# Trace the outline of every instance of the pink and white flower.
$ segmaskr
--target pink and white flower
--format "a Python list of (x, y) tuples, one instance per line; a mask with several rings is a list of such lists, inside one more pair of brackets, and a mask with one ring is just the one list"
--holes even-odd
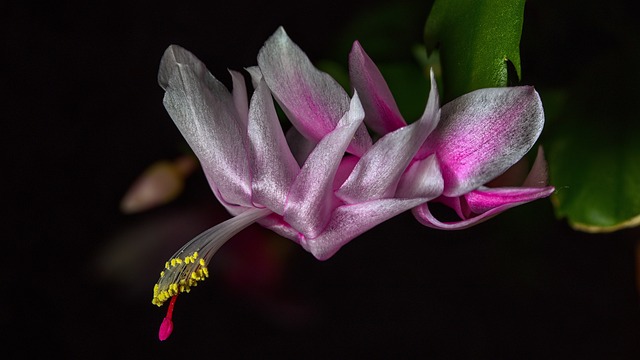
[[(159, 306), (172, 298), (170, 310), (159, 334), (163, 340), (171, 333), (171, 312), (175, 298), (208, 276), (207, 264), (217, 249), (238, 232), (256, 222), (296, 242), (319, 259), (327, 259), (351, 239), (410, 208), (421, 222), (432, 227), (447, 229), (466, 227), (506, 209), (550, 194), (554, 188), (544, 187), (546, 179), (534, 187), (490, 189), (483, 185), (504, 172), (528, 152), (541, 132), (544, 121), (541, 101), (532, 87), (521, 87), (478, 90), (454, 100), (440, 108), (436, 83), (431, 73), (431, 89), (423, 117), (408, 125), (403, 119), (380, 72), (356, 41), (350, 56), (350, 73), (354, 91), (352, 97), (331, 77), (315, 68), (301, 49), (279, 28), (266, 42), (258, 56), (258, 66), (248, 69), (255, 89), (249, 101), (242, 74), (232, 71), (233, 91), (229, 92), (194, 55), (176, 45), (168, 47), (162, 59), (158, 79), (165, 92), (164, 103), (169, 114), (198, 158), (214, 194), (234, 217), (204, 232), (181, 248), (167, 263), (154, 290), (153, 303)], [(439, 222), (430, 212), (429, 204), (434, 199), (455, 208), (462, 220), (452, 224)], [(277, 116), (272, 95), (293, 125), (285, 135)], [(382, 135), (373, 143), (365, 125)], [(543, 169), (544, 161), (541, 156), (534, 169)], [(543, 173), (535, 170), (533, 176)]]

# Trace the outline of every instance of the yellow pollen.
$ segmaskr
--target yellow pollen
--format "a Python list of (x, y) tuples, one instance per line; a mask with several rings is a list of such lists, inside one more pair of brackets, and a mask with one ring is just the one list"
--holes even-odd
[(190, 293), (191, 287), (196, 286), (199, 281), (205, 280), (208, 276), (208, 270), (206, 266), (206, 262), (203, 258), (199, 258), (198, 251), (182, 258), (176, 256), (165, 263), (165, 270), (160, 273), (160, 277), (157, 283), (154, 287), (154, 291), (152, 303), (161, 307), (163, 303), (172, 297), (183, 292)]

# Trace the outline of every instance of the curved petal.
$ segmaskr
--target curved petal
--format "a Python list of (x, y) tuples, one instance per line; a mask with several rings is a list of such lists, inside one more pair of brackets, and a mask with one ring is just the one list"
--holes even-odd
[(310, 154), (291, 187), (285, 208), (284, 219), (293, 227), (308, 237), (316, 237), (324, 228), (328, 222), (331, 212), (336, 205), (333, 186), (336, 173), (342, 161), (344, 153), (356, 130), (362, 123), (364, 112), (356, 94), (351, 101), (351, 109), (345, 115), (336, 128), (322, 139)]
[(286, 134), (286, 139), (289, 146), (299, 165), (302, 166), (306, 160), (309, 155), (313, 150), (317, 144), (317, 143), (310, 140), (305, 137), (294, 127), (290, 127)]
[(249, 74), (251, 78), (252, 85), (254, 89), (258, 87), (258, 85), (262, 79), (263, 77), (259, 67), (257, 66), (246, 67), (245, 69)]
[[(385, 135), (374, 144), (368, 152), (364, 154), (349, 177), (337, 193), (338, 197), (348, 203), (355, 203), (393, 196), (400, 178), (407, 167), (428, 136), (438, 123), (440, 114), (437, 90), (430, 92), (425, 112), (420, 120), (410, 125), (405, 126)], [(434, 76), (431, 72), (431, 89), (437, 89)]]
[(468, 228), (491, 218), (508, 209), (527, 203), (531, 201), (549, 196), (554, 190), (553, 186), (543, 188), (517, 188), (513, 189), (507, 188), (498, 189), (492, 193), (478, 191), (474, 191), (465, 196), (467, 202), (470, 209), (474, 209), (482, 212), (477, 215), (464, 220), (451, 222), (442, 222), (436, 219), (431, 212), (427, 203), (413, 209), (414, 216), (423, 224), (433, 228), (447, 230), (459, 230)]
[(465, 201), (469, 209), (475, 213), (483, 213), (493, 208), (512, 203), (523, 203), (550, 196), (554, 192), (555, 188), (551, 186), (547, 186), (547, 168), (542, 147), (540, 147), (534, 163), (522, 187), (508, 187), (490, 188), (482, 187), (464, 195)]
[(463, 200), (464, 200), (464, 196), (452, 197), (441, 196), (434, 200), (434, 201), (445, 205), (450, 208), (454, 210), (459, 217), (463, 220), (470, 218), (472, 215), (471, 211)]
[(492, 209), (486, 212), (471, 218), (465, 220), (450, 222), (442, 222), (435, 218), (431, 212), (428, 203), (425, 203), (413, 209), (412, 211), (417, 220), (422, 223), (422, 224), (432, 228), (444, 230), (460, 230), (468, 228), (490, 219), (491, 218), (508, 209), (526, 203), (522, 202), (520, 203), (516, 203), (506, 204)]
[(527, 153), (541, 133), (544, 122), (543, 108), (538, 94), (531, 86), (517, 87), (481, 89), (462, 96), (443, 106), (440, 124), (427, 140), (421, 156), (437, 153), (445, 182), (444, 195), (451, 197), (462, 195), (482, 185), (505, 171)]
[(334, 191), (338, 190), (350, 175), (359, 160), (357, 156), (346, 154), (342, 159), (338, 168), (334, 179), (333, 186)]
[(296, 243), (299, 243), (299, 232), (293, 228), (287, 223), (283, 220), (282, 216), (276, 214), (272, 214), (268, 216), (257, 221), (260, 225), (270, 230), (275, 232), (277, 234), (293, 241)]
[(426, 159), (414, 162), (401, 177), (398, 186), (395, 197), (400, 198), (414, 198), (419, 197), (433, 199), (441, 195), (444, 187), (444, 183), (437, 160), (435, 155), (431, 155)]
[(232, 78), (232, 95), (235, 107), (237, 112), (239, 116), (239, 118), (245, 129), (247, 125), (248, 113), (249, 106), (245, 81), (243, 76), (238, 71), (228, 70)]
[(383, 135), (407, 125), (402, 117), (396, 103), (386, 82), (375, 64), (366, 53), (358, 41), (355, 41), (349, 56), (349, 70), (351, 85), (359, 94), (366, 114), (364, 122), (375, 132)]
[(261, 80), (251, 100), (251, 105), (248, 116), (248, 145), (251, 171), (252, 175), (252, 192), (253, 200), (256, 205), (262, 205), (281, 215), (284, 213), (284, 206), (289, 189), (300, 169), (287, 144), (277, 116), (271, 95), (265, 82)]
[[(288, 37), (284, 30), (281, 26), (265, 43), (258, 56), (258, 64), (269, 87), (285, 113), (294, 126), (306, 137), (313, 141), (318, 142), (333, 129), (349, 108), (349, 96), (339, 84), (329, 75), (315, 68), (304, 52)], [(363, 124), (357, 131), (354, 139), (347, 150), (357, 155), (363, 154), (371, 146), (371, 140)]]
[(383, 199), (351, 205), (344, 205), (337, 208), (333, 211), (330, 221), (323, 232), (317, 237), (312, 239), (303, 237), (299, 240), (301, 245), (318, 259), (323, 260), (327, 259), (337, 252), (340, 248), (348, 242), (366, 231), (387, 220), (428, 200), (426, 199), (417, 198), (411, 199), (395, 199)]
[(535, 187), (533, 188), (505, 187), (503, 188), (481, 188), (470, 192), (464, 196), (467, 204), (472, 212), (479, 214), (501, 206), (513, 203), (521, 204), (549, 196), (554, 191), (554, 187)]
[(165, 90), (164, 104), (167, 111), (198, 158), (214, 192), (225, 205), (251, 206), (251, 192), (249, 167), (245, 145), (245, 134), (233, 99), (226, 87), (211, 75), (203, 64), (191, 53), (180, 47), (172, 45), (165, 51), (161, 63), (158, 78), (161, 85)]

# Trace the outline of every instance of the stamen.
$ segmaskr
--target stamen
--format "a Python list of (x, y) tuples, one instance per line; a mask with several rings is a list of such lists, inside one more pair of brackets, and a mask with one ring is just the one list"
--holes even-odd
[(174, 304), (178, 294), (184, 292), (190, 292), (191, 288), (209, 276), (207, 266), (212, 257), (223, 244), (239, 232), (256, 221), (271, 214), (272, 210), (253, 208), (238, 215), (205, 231), (190, 241), (174, 254), (165, 264), (165, 269), (160, 274), (160, 278), (154, 287), (152, 303), (161, 307), (165, 301), (172, 298), (167, 313), (160, 327), (159, 334), (160, 341), (167, 339), (173, 330), (172, 316)]
[(160, 341), (166, 340), (171, 334), (173, 330), (173, 326), (172, 317), (175, 303), (177, 299), (177, 295), (174, 295), (171, 299), (169, 306), (167, 310), (167, 313), (160, 326), (158, 335)]

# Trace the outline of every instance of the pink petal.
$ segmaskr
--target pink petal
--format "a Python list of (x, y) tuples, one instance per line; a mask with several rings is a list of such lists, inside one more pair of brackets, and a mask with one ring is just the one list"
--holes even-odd
[[(438, 123), (440, 114), (437, 90), (431, 90), (424, 114), (420, 120), (410, 125), (405, 126), (385, 135), (374, 144), (362, 157), (349, 177), (338, 191), (337, 196), (348, 203), (355, 203), (393, 196), (400, 178), (428, 136)], [(438, 89), (432, 72), (431, 77), (431, 89)]]
[(445, 105), (442, 109), (441, 121), (438, 127), (427, 140), (421, 156), (436, 153), (440, 163), (445, 183), (444, 195), (451, 197), (462, 195), (480, 186), (504, 172), (526, 154), (535, 142), (542, 130), (544, 119), (542, 104), (536, 91), (531, 87), (519, 87), (480, 89), (462, 96)]
[(198, 158), (214, 192), (221, 202), (229, 206), (251, 206), (251, 192), (249, 167), (245, 145), (245, 133), (233, 99), (226, 87), (211, 75), (200, 61), (185, 49), (172, 45), (165, 52), (161, 62), (158, 78), (161, 85), (165, 90), (164, 104), (169, 114)]
[(334, 191), (339, 189), (349, 176), (360, 159), (356, 156), (346, 154), (342, 159), (339, 166), (334, 179), (333, 187)]
[(359, 93), (366, 115), (364, 121), (371, 129), (379, 134), (386, 134), (406, 125), (406, 123), (402, 117), (399, 110), (386, 82), (377, 67), (371, 59), (366, 53), (357, 40), (353, 45), (349, 58), (349, 69), (351, 84), (354, 89)]
[(248, 116), (248, 146), (252, 179), (252, 192), (254, 204), (264, 206), (281, 215), (284, 211), (284, 206), (289, 189), (300, 169), (287, 144), (277, 116), (271, 95), (265, 82), (261, 81), (253, 95)]
[(431, 212), (427, 202), (413, 209), (413, 213), (417, 220), (429, 227), (444, 230), (462, 230), (478, 224), (487, 220), (510, 208), (520, 205), (521, 203), (515, 203), (501, 206), (490, 210), (484, 213), (465, 220), (449, 222), (442, 222), (435, 218)]
[(308, 237), (315, 237), (321, 232), (329, 221), (330, 213), (336, 207), (334, 196), (333, 186), (336, 173), (349, 143), (353, 137), (356, 130), (362, 123), (364, 112), (356, 94), (351, 101), (351, 107), (335, 129), (324, 137), (314, 149), (307, 159), (290, 190), (283, 218), (293, 227)]
[(492, 188), (482, 187), (469, 193), (464, 195), (466, 203), (471, 211), (475, 213), (483, 213), (493, 208), (512, 203), (524, 203), (549, 196), (554, 192), (555, 188), (547, 185), (547, 168), (542, 147), (540, 147), (534, 163), (522, 187), (508, 187)]
[[(315, 142), (319, 141), (333, 129), (349, 108), (349, 97), (342, 87), (329, 75), (315, 68), (304, 52), (288, 37), (284, 30), (281, 26), (266, 42), (258, 56), (258, 64), (269, 87), (288, 118), (299, 131), (306, 137)], [(355, 137), (348, 150), (357, 155), (362, 154), (371, 146), (371, 140), (363, 124), (356, 133)]]
[[(525, 191), (518, 196), (508, 197), (504, 191), (502, 198), (499, 193), (490, 201), (490, 194), (477, 195), (477, 197), (470, 200), (477, 210), (481, 210), (484, 204), (485, 211), (473, 217), (464, 220), (451, 222), (442, 222), (436, 219), (431, 212), (427, 203), (413, 209), (414, 216), (424, 225), (434, 228), (446, 230), (459, 230), (468, 228), (491, 218), (506, 210), (549, 195), (554, 191), (553, 187), (545, 188), (532, 188), (537, 191)], [(496, 207), (487, 207), (491, 204)]]
[(333, 211), (330, 221), (322, 233), (317, 238), (301, 238), (300, 243), (305, 249), (313, 254), (317, 259), (322, 260), (327, 259), (337, 252), (340, 248), (354, 238), (381, 223), (407, 210), (419, 205), (428, 200), (419, 198), (409, 199), (395, 199), (383, 199), (351, 205), (344, 205), (337, 208)]
[(515, 203), (521, 204), (549, 196), (554, 191), (554, 187), (546, 187), (526, 188), (520, 187), (508, 188), (482, 188), (470, 192), (464, 196), (467, 204), (472, 212), (477, 213), (482, 213), (501, 206)]

